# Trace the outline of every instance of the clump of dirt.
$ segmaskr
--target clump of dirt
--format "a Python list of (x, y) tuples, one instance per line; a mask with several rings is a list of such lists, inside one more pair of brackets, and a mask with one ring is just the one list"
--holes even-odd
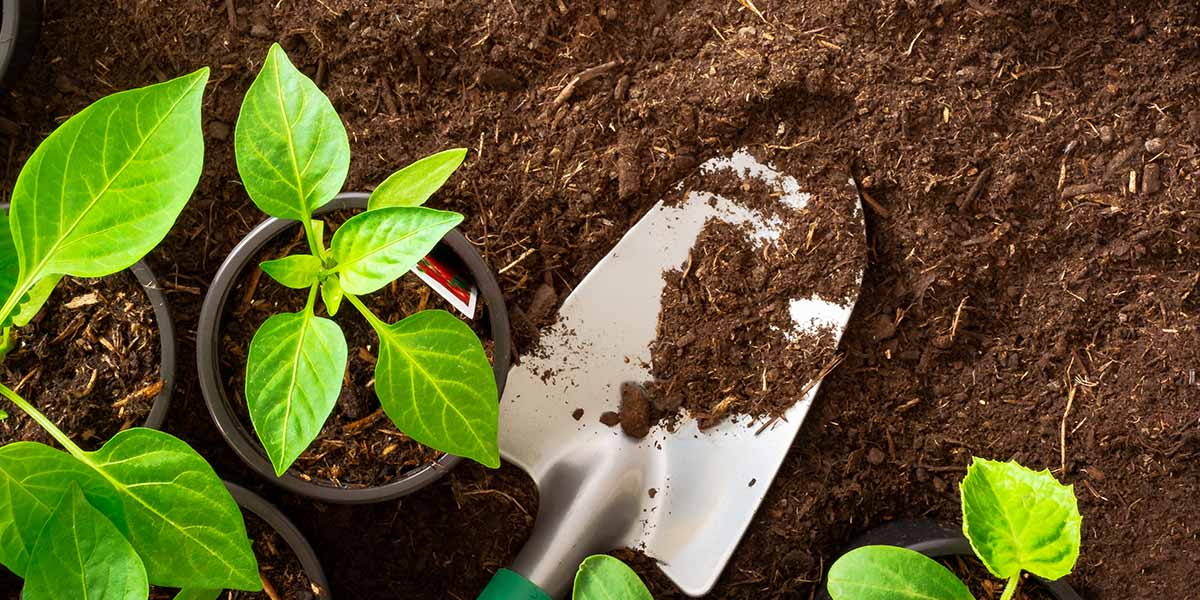
[[(143, 424), (164, 384), (160, 378), (160, 339), (152, 305), (135, 276), (125, 271), (101, 279), (63, 278), (39, 313), (27, 326), (17, 330), (17, 345), (0, 364), (0, 378), (46, 415), (81, 447), (95, 449), (123, 429)], [(8, 418), (0, 421), (0, 443), (27, 441), (54, 443), (48, 433), (23, 412), (7, 405)]]
[[(737, 175), (728, 167), (706, 168), (683, 181), (676, 202), (695, 197), (693, 190), (702, 190), (711, 204), (724, 197), (756, 213), (756, 222), (733, 223), (713, 218), (704, 226), (683, 267), (662, 274), (665, 281), (656, 339), (651, 346), (651, 381), (644, 386), (623, 385), (619, 421), (626, 435), (644, 438), (653, 422), (664, 420), (673, 429), (684, 414), (697, 419), (702, 430), (733, 416), (777, 418), (804, 396), (841, 359), (834, 354), (838, 331), (803, 308), (808, 303), (830, 303), (848, 310), (855, 300), (865, 261), (865, 241), (858, 201), (846, 178), (829, 172), (800, 185), (814, 193), (789, 193), (781, 183)], [(762, 231), (764, 223), (778, 234), (770, 237)]]
[[(374, 372), (378, 347), (377, 335), (366, 320), (347, 301), (343, 303), (337, 314), (331, 318), (341, 327), (348, 344), (348, 364), (343, 388), (333, 412), (312, 444), (291, 467), (301, 477), (334, 487), (355, 488), (379, 486), (402, 478), (407, 471), (425, 466), (437, 460), (443, 453), (420, 444), (399, 431), (383, 411), (374, 390)], [(303, 310), (308, 291), (286, 288), (254, 266), (246, 269), (233, 285), (222, 326), (223, 348), (221, 364), (224, 379), (239, 416), (247, 427), (251, 427), (244, 394), (246, 356), (254, 333), (266, 319), (275, 314)], [(390, 323), (424, 309), (442, 309), (458, 315), (457, 311), (414, 275), (407, 274), (388, 286), (361, 299), (378, 317)], [(308, 253), (303, 230), (298, 227), (265, 246), (255, 257), (253, 264), (297, 253)], [(328, 239), (336, 227), (358, 211), (341, 210), (326, 216)], [(472, 325), (480, 333), (486, 330), (486, 304), (479, 301)], [(317, 313), (327, 318), (323, 303), (317, 302)], [(489, 339), (484, 346), (491, 358), (491, 343)]]

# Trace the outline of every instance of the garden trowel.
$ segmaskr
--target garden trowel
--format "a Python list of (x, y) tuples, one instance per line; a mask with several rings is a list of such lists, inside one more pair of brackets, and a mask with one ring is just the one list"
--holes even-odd
[[(665, 272), (682, 268), (706, 223), (714, 219), (747, 226), (752, 235), (768, 239), (783, 226), (777, 214), (770, 217), (731, 198), (703, 191), (689, 191), (673, 204), (656, 203), (578, 285), (561, 306), (558, 323), (542, 334), (539, 348), (511, 370), (501, 403), (499, 440), (502, 457), (529, 472), (540, 491), (539, 509), (532, 535), (509, 569), (501, 569), (481, 596), (482, 600), (558, 600), (568, 596), (577, 567), (586, 556), (629, 546), (657, 560), (663, 572), (687, 594), (700, 597), (712, 588), (760, 504), (795, 437), (819, 386), (818, 380), (793, 393), (802, 397), (778, 419), (729, 420), (702, 430), (695, 419), (685, 418), (670, 428), (657, 424), (645, 438), (636, 439), (597, 421), (602, 412), (618, 410), (622, 384), (650, 380), (651, 343), (656, 337)], [(742, 150), (702, 164), (700, 173), (726, 171), (744, 180), (743, 190), (770, 188), (770, 196), (794, 208), (803, 206), (809, 196), (795, 178), (782, 174)], [(799, 289), (789, 308), (797, 328), (821, 328), (839, 339), (852, 312), (853, 301), (828, 302)], [(860, 283), (865, 253), (861, 203), (852, 182), (846, 186), (857, 248), (852, 260), (814, 250), (810, 259), (831, 269), (848, 269)], [(836, 350), (830, 349), (821, 364), (832, 362)]]

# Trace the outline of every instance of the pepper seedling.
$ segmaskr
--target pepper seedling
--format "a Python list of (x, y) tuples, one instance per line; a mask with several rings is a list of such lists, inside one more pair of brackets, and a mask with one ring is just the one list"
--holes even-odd
[[(34, 442), (14, 442), (0, 449), (0, 563), (24, 579), (23, 600), (60, 600), (64, 598), (147, 599), (150, 585), (197, 590), (261, 590), (257, 565), (239, 508), (210, 465), (186, 443), (164, 432), (143, 428), (122, 430), (96, 451), (85, 452), (48, 418), (13, 389), (0, 384), (0, 394), (44, 428), (65, 451)], [(16, 343), (16, 329), (34, 317), (63, 276), (100, 277), (126, 269), (156, 246), (166, 235), (193, 192), (202, 171), (203, 145), (200, 111), (209, 70), (203, 69), (177, 79), (104, 97), (66, 121), (39, 145), (21, 170), (12, 193), (11, 210), (0, 218), (0, 321), (5, 353)]]
[(585, 559), (581, 564), (574, 581), (572, 600), (608, 600), (612, 599), (633, 600), (653, 600), (651, 594), (636, 573), (628, 566), (618, 559), (607, 555), (594, 555)]
[(380, 340), (374, 387), (384, 411), (400, 430), (423, 445), (473, 459), (491, 468), (498, 467), (498, 389), (482, 343), (467, 324), (445, 311), (427, 309), (390, 324), (374, 315), (359, 297), (375, 292), (410, 271), (463, 217), (459, 214), (420, 206), (448, 179), (465, 158), (465, 149), (449, 150), (424, 158), (388, 177), (369, 197), (368, 210), (352, 217), (334, 231), (329, 248), (324, 245), (325, 222), (312, 218), (315, 210), (331, 201), (344, 184), (350, 160), (347, 132), (329, 100), (311, 80), (296, 69), (278, 44), (273, 45), (244, 99), (235, 130), (236, 163), (250, 200), (269, 216), (301, 222), (310, 252), (262, 262), (261, 269), (285, 287), (308, 290), (307, 303), (301, 311), (271, 315), (254, 333), (246, 361), (245, 396), (251, 421), (277, 475), (282, 475), (316, 437), (336, 405), (347, 364), (347, 342), (335, 321), (315, 314), (318, 294), (328, 315), (335, 316), (343, 300), (348, 301), (372, 327)]
[[(1016, 592), (1023, 570), (1049, 580), (1059, 579), (1070, 573), (1079, 556), (1081, 518), (1072, 486), (1063, 486), (1047, 471), (1035, 472), (1014, 462), (1001, 462), (974, 458), (960, 487), (963, 516), (963, 530), (974, 552), (994, 577), (1008, 580), (1000, 600), (1011, 600)], [(892, 546), (865, 546), (851, 551), (839, 558), (830, 569), (827, 588), (833, 600), (974, 600), (968, 588), (946, 567), (918, 552)]]

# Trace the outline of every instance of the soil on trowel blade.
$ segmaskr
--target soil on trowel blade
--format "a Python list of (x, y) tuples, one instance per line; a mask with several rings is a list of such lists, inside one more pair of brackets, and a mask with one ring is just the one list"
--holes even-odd
[(798, 401), (841, 359), (834, 353), (838, 331), (826, 321), (813, 321), (812, 304), (828, 303), (848, 310), (855, 298), (865, 260), (865, 242), (858, 202), (845, 177), (832, 173), (800, 183), (803, 192), (786, 194), (780, 185), (768, 185), (763, 179), (738, 177), (728, 166), (705, 168), (681, 184), (682, 198), (692, 197), (693, 189), (726, 198), (757, 213), (759, 221), (777, 230), (777, 236), (764, 234), (756, 223), (732, 224), (715, 218), (706, 223), (683, 266), (666, 273), (656, 340), (651, 345), (651, 373), (654, 379), (643, 386), (624, 385), (618, 419), (626, 435), (645, 437), (651, 423), (663, 420), (673, 429), (685, 415), (698, 420), (701, 430), (717, 425), (728, 417), (777, 418)]
[[(16, 346), (0, 364), (0, 379), (40, 410), (81, 447), (94, 450), (121, 430), (143, 424), (163, 386), (160, 376), (160, 338), (152, 305), (136, 278), (127, 270), (103, 278), (87, 279), (64, 277), (38, 314), (27, 326), (16, 330)], [(6, 402), (1, 406), (10, 416), (0, 421), (0, 443), (27, 441), (53, 443), (48, 433), (23, 412)]]

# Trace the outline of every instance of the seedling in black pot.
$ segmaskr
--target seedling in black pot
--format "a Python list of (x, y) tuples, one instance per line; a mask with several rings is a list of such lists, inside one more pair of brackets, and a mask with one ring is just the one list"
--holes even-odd
[[(1063, 486), (1047, 471), (1035, 472), (1014, 462), (1005, 463), (975, 458), (960, 486), (964, 521), (963, 531), (976, 555), (995, 577), (1008, 580), (1000, 600), (1014, 598), (1023, 570), (1052, 581), (1070, 574), (1079, 556), (1081, 519), (1072, 486)], [(835, 562), (828, 575), (828, 591), (833, 600), (974, 600), (968, 588), (946, 567), (918, 552), (900, 547), (872, 545), (850, 551)]]
[(450, 150), (427, 157), (388, 177), (371, 195), (367, 210), (349, 219), (333, 233), (329, 248), (324, 247), (324, 221), (312, 219), (314, 211), (331, 201), (342, 188), (351, 158), (346, 130), (327, 97), (291, 64), (281, 47), (275, 43), (245, 97), (234, 134), (238, 169), (249, 196), (260, 209), (274, 217), (301, 222), (310, 252), (261, 263), (263, 271), (284, 286), (307, 291), (307, 303), (300, 312), (274, 314), (261, 325), (253, 337), (246, 362), (245, 395), (252, 423), (277, 475), (282, 475), (315, 439), (337, 403), (347, 365), (347, 342), (337, 323), (316, 313), (318, 295), (328, 315), (336, 315), (344, 300), (360, 313), (379, 336), (379, 352), (375, 370), (375, 390), (384, 411), (401, 431), (422, 444), (494, 467), (500, 466), (497, 440), (498, 392), (492, 369), (481, 342), (467, 324), (445, 311), (427, 309), (390, 324), (377, 317), (359, 298), (385, 287), (414, 267), (463, 216), (421, 206), (462, 163), (466, 150)]
[[(183, 588), (185, 598), (199, 590), (261, 589), (257, 566), (239, 509), (211, 466), (187, 444), (164, 432), (142, 428), (122, 430), (96, 451), (86, 452), (12, 388), (0, 384), (0, 394), (46, 429), (66, 452), (39, 443), (18, 442), (0, 446), (0, 563), (24, 579), (23, 600), (89, 598), (146, 599), (149, 585)], [(0, 232), (0, 321), (5, 351), (15, 342), (15, 329), (34, 317), (62, 276), (101, 277), (130, 267), (164, 238), (194, 190), (202, 171), (203, 153), (200, 107), (208, 72), (206, 68), (177, 79), (104, 97), (64, 123), (37, 148), (20, 172)]]

